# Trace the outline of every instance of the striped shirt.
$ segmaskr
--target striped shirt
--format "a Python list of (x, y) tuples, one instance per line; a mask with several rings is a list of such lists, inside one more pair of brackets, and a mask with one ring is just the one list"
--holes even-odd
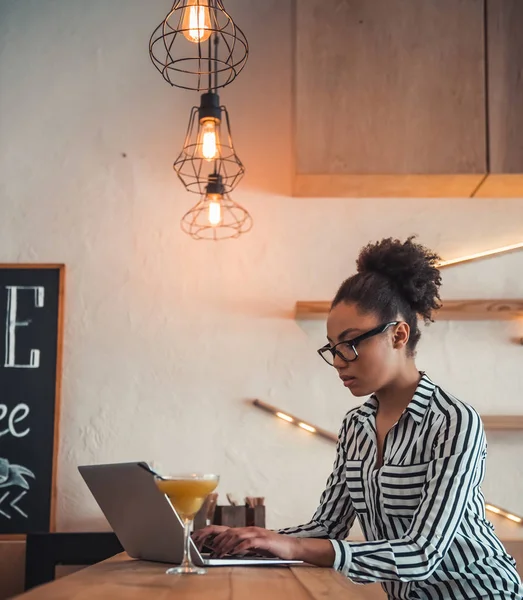
[[(383, 465), (377, 470), (376, 417), (378, 401), (374, 395), (364, 404), (346, 414), (338, 439), (336, 460), (318, 508), (310, 523), (298, 527), (281, 530), (280, 533), (302, 537), (330, 538), (335, 551), (334, 568), (358, 583), (380, 582), (391, 599), (522, 599), (523, 589), (512, 558), (495, 535), (493, 525), (486, 519), (484, 498), (480, 488), (485, 472), (486, 442), (481, 419), (473, 408), (449, 395), (423, 374), (413, 398), (384, 441)], [(361, 542), (345, 541), (357, 516), (367, 541)]]

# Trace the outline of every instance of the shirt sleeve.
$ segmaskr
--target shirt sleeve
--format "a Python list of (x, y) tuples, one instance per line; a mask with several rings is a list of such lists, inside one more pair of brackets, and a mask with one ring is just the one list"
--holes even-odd
[(310, 522), (299, 526), (279, 530), (278, 533), (297, 537), (343, 539), (347, 536), (355, 518), (355, 512), (345, 480), (344, 473), (344, 467), (346, 460), (346, 450), (347, 434), (349, 423), (349, 413), (343, 422), (337, 442), (336, 457), (332, 472), (327, 480), (326, 487), (321, 496), (318, 507)]
[(450, 546), (463, 517), (473, 488), (481, 483), (482, 476), (480, 464), (486, 453), (484, 430), (480, 417), (471, 407), (461, 404), (446, 409), (428, 468), (426, 481), (422, 489), (421, 500), (407, 532), (400, 539), (360, 542), (333, 541), (336, 554), (335, 568), (356, 582), (365, 583), (384, 581), (417, 581), (427, 579), (439, 565)]

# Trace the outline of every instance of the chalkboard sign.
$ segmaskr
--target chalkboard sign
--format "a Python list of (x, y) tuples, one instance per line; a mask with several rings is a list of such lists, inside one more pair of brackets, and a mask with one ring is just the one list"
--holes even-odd
[(59, 402), (61, 367), (64, 267), (60, 265), (0, 265), (0, 535), (53, 531), (54, 527), (55, 468), (57, 451)]

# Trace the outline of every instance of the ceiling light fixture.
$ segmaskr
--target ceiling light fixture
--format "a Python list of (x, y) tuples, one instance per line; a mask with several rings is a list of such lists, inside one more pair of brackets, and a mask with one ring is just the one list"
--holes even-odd
[[(224, 87), (232, 82), (245, 66), (249, 52), (248, 42), (244, 34), (224, 8), (222, 0), (175, 0), (169, 13), (154, 31), (150, 38), (149, 49), (150, 58), (156, 68), (170, 85), (188, 90), (203, 91), (208, 89), (208, 78), (216, 74), (220, 75), (221, 82), (220, 87)], [(213, 51), (213, 37), (221, 41), (219, 54)]]
[(245, 174), (245, 168), (235, 151), (232, 139), (229, 115), (225, 106), (221, 105), (218, 94), (212, 90), (201, 96), (200, 106), (192, 108), (187, 131), (183, 148), (173, 165), (174, 169), (187, 191), (200, 194), (205, 193), (210, 175), (216, 174), (220, 175), (225, 193), (231, 193)]
[(216, 241), (238, 237), (252, 228), (252, 219), (248, 211), (233, 200), (226, 192), (220, 174), (213, 173), (209, 177), (205, 192), (201, 200), (185, 214), (181, 221), (182, 230), (196, 240), (211, 240)]

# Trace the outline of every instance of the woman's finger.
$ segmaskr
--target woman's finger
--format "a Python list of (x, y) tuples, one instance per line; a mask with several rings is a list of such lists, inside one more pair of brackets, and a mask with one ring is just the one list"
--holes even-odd
[(223, 555), (229, 553), (240, 541), (238, 536), (229, 536), (213, 546), (214, 552), (218, 555)]
[(206, 539), (212, 533), (207, 530), (207, 529), (203, 529), (198, 531), (193, 532), (191, 536), (193, 540), (193, 541), (197, 542)]
[(229, 528), (228, 530), (216, 536), (212, 545), (216, 548), (218, 548), (229, 541), (231, 539), (242, 535), (244, 532), (249, 531), (249, 528)]
[(207, 536), (210, 528), (206, 527), (192, 532), (192, 539), (196, 539)]
[(237, 551), (238, 546), (245, 541), (250, 540), (256, 537), (256, 533), (245, 529), (243, 531), (233, 534), (223, 541), (220, 545), (216, 547), (215, 551), (222, 555)]
[(226, 527), (213, 525), (196, 531), (192, 533), (192, 538), (198, 547), (200, 549), (210, 537), (216, 536), (217, 537), (227, 531), (229, 529)]
[(207, 538), (209, 534), (206, 530), (205, 530), (204, 529), (193, 532), (191, 536), (194, 542)]
[(235, 552), (239, 553), (246, 552), (249, 550), (267, 550), (267, 540), (263, 538), (255, 537), (243, 541), (235, 548)]
[(214, 540), (213, 547), (214, 552), (218, 555), (224, 554), (225, 549), (235, 545), (235, 540), (238, 534), (232, 531), (229, 531), (219, 536)]
[(220, 545), (223, 541), (228, 539), (233, 535), (235, 534), (235, 530), (232, 528), (224, 532), (218, 533), (214, 539), (214, 543), (216, 546)]

